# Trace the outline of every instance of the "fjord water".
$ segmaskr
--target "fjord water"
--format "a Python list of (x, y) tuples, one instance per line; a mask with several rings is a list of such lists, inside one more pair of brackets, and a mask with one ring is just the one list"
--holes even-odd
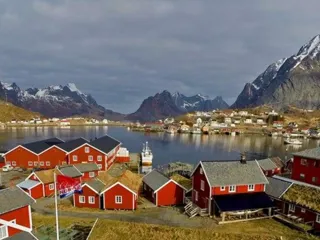
[(148, 134), (141, 132), (133, 132), (121, 127), (93, 126), (82, 126), (80, 127), (62, 128), (56, 127), (12, 128), (0, 129), (0, 150), (7, 150), (17, 145), (37, 140), (53, 137), (58, 137), (64, 140), (69, 140), (74, 138), (83, 137), (89, 140), (107, 134), (121, 141), (126, 148), (131, 152), (141, 152), (143, 142), (148, 141), (154, 155), (153, 166), (155, 167), (172, 162), (180, 161), (195, 164), (200, 160), (239, 160), (241, 151), (246, 153), (248, 159), (260, 159), (265, 157), (278, 156), (284, 159), (292, 157), (289, 153), (319, 146), (319, 141), (304, 138), (302, 146), (289, 146), (283, 144), (283, 138), (279, 137), (276, 138), (263, 135), (242, 135), (238, 136), (218, 135), (200, 135), (178, 134), (172, 135), (165, 133), (154, 133)]

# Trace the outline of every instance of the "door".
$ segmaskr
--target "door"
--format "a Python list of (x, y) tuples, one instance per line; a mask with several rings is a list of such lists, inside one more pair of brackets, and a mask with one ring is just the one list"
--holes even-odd
[(5, 225), (1, 226), (0, 227), (0, 239), (4, 239), (8, 237), (8, 230), (7, 226), (3, 226)]

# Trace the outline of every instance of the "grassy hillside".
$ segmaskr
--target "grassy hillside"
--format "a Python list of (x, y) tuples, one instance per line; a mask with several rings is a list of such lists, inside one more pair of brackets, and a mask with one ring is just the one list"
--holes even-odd
[(41, 115), (38, 113), (36, 113), (28, 111), (22, 108), (16, 106), (10, 103), (6, 103), (6, 102), (0, 100), (0, 122), (5, 122), (13, 120), (11, 119), (22, 120), (27, 120), (31, 119), (35, 117), (39, 117)]

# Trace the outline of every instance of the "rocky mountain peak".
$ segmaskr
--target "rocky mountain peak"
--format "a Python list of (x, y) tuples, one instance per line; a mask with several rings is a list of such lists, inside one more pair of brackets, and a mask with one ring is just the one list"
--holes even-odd
[(320, 105), (320, 93), (318, 89), (320, 88), (320, 35), (317, 35), (301, 47), (297, 53), (288, 58), (283, 58), (268, 66), (266, 70), (262, 73), (251, 83), (247, 83), (235, 102), (232, 106), (234, 108), (240, 108), (253, 107), (264, 104), (274, 105), (274, 107), (280, 108), (289, 105), (293, 105), (297, 107), (308, 108), (318, 108)]

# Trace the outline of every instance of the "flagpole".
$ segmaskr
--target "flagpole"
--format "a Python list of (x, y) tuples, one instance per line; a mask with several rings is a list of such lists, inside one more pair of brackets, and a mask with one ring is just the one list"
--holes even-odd
[(56, 223), (56, 232), (57, 240), (59, 240), (59, 227), (58, 214), (58, 210), (57, 195), (57, 185), (56, 172), (54, 172), (54, 182), (55, 186), (54, 184), (55, 190), (55, 207)]

